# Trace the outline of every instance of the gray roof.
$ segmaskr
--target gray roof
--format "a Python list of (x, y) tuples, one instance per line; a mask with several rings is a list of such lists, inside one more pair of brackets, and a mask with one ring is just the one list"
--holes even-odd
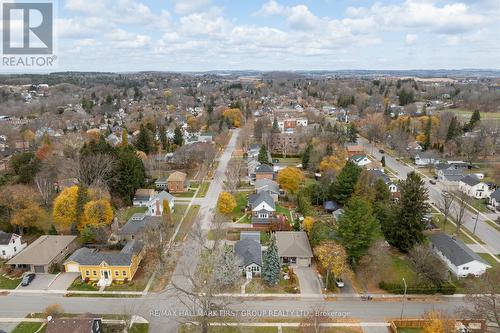
[(266, 164), (262, 164), (258, 166), (255, 171), (257, 173), (273, 173), (274, 171), (272, 166)]
[(144, 244), (139, 241), (133, 240), (128, 242), (121, 251), (100, 251), (96, 249), (92, 249), (85, 247), (81, 248), (76, 251), (67, 259), (65, 263), (70, 262), (75, 262), (81, 265), (99, 265), (103, 262), (105, 262), (109, 265), (114, 266), (130, 266), (133, 257), (142, 250)]
[(240, 240), (249, 239), (253, 240), (259, 243), (260, 243), (260, 231), (241, 231), (240, 234)]
[(44, 265), (49, 264), (69, 246), (74, 242), (77, 237), (69, 235), (44, 235), (41, 236), (18, 254), (7, 262), (8, 265), (17, 264)]
[(484, 260), (477, 254), (470, 249), (464, 242), (459, 239), (454, 239), (446, 234), (440, 233), (429, 236), (429, 238), (433, 246), (447, 258), (456, 266), (459, 266), (470, 262), (476, 260), (485, 264)]
[(464, 176), (464, 174), (463, 170), (459, 169), (444, 169), (440, 171), (442, 173), (443, 177), (447, 179), (449, 181), (457, 181), (461, 180)]
[(260, 243), (257, 242), (251, 239), (244, 239), (235, 243), (234, 248), (235, 255), (241, 259), (245, 267), (253, 263), (262, 266), (262, 252)]
[(460, 181), (470, 186), (474, 186), (480, 183), (480, 181), (476, 176), (472, 175), (468, 175), (464, 177), (460, 180)]
[(490, 198), (492, 198), (496, 200), (496, 201), (500, 201), (500, 187), (498, 188), (497, 188), (494, 192), (490, 194)]
[(266, 179), (260, 179), (255, 181), (255, 188), (258, 193), (262, 191), (268, 191), (279, 194), (279, 187), (278, 183), (272, 180)]
[(5, 233), (5, 232), (0, 230), (0, 245), (8, 245), (11, 239), (13, 234), (11, 233)]
[(278, 251), (280, 257), (306, 257), (310, 258), (313, 257), (312, 251), (308, 240), (307, 235), (304, 231), (279, 231), (275, 233), (276, 237), (276, 243)]
[(381, 179), (383, 180), (385, 184), (389, 184), (393, 183), (389, 176), (380, 170), (376, 169), (368, 171), (377, 179)]
[(147, 227), (154, 227), (158, 225), (161, 221), (161, 217), (155, 216), (145, 216), (139, 220), (133, 218), (137, 215), (135, 213), (127, 222), (116, 234), (123, 235), (136, 235)]
[(265, 202), (272, 208), (275, 209), (275, 204), (273, 199), (269, 194), (267, 191), (264, 191), (260, 193), (255, 197), (253, 196), (249, 197), (249, 202), (250, 202), (252, 210), (260, 204), (260, 203)]

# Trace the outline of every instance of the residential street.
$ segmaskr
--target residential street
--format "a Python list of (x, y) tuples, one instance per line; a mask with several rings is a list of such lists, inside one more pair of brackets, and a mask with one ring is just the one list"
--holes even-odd
[[(486, 243), (485, 247), (494, 254), (496, 255), (500, 254), (500, 233), (486, 222), (487, 217), (486, 215), (479, 213), (476, 229), (476, 234), (482, 241)], [(407, 174), (415, 169), (407, 166), (394, 158), (388, 154), (384, 154), (387, 166), (396, 172), (398, 178), (405, 179)], [(441, 200), (441, 194), (444, 189), (439, 181), (436, 185), (429, 184), (428, 179), (424, 179), (426, 186), (429, 190), (429, 197), (431, 202), (438, 207)], [(379, 149), (374, 144), (370, 144), (366, 139), (360, 137), (357, 142), (364, 147), (365, 147), (366, 151), (380, 161), (383, 154), (379, 153)], [(464, 224), (466, 228), (472, 232), (473, 231), (476, 218), (476, 213), (472, 213), (470, 210), (466, 210), (464, 217)], [(454, 201), (451, 211), (452, 217), (455, 213), (458, 208), (458, 204)], [(486, 250), (481, 252), (487, 252)]]

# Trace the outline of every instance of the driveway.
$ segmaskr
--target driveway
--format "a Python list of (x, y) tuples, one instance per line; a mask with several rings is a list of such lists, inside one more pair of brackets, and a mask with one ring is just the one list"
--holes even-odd
[(51, 290), (67, 290), (67, 289), (72, 283), (76, 278), (80, 276), (80, 272), (64, 272), (59, 274), (51, 284), (48, 289)]
[(309, 267), (297, 267), (293, 269), (296, 274), (299, 281), (300, 288), (301, 294), (321, 294), (321, 288), (319, 280), (316, 272), (313, 268)]
[(373, 326), (375, 327), (365, 327), (367, 326), (363, 327), (363, 333), (389, 333), (389, 328), (387, 327), (379, 327)]
[(54, 274), (36, 273), (36, 276), (29, 285), (24, 287), (20, 285), (15, 289), (28, 290), (47, 290), (49, 286), (56, 277), (56, 275)]

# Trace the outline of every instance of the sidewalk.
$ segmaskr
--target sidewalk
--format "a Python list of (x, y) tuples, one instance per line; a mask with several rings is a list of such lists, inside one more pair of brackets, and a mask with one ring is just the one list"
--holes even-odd
[(68, 290), (50, 290), (40, 289), (36, 290), (22, 289), (0, 289), (0, 293), (19, 294), (63, 294), (61, 295), (70, 294), (77, 294), (100, 295), (112, 294), (117, 295), (134, 295), (143, 296), (145, 291), (101, 291), (103, 292), (97, 291), (90, 291)]

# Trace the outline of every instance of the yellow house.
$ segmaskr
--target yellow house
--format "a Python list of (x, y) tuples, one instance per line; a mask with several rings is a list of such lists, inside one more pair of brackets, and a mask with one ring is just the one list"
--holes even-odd
[(98, 281), (97, 285), (102, 286), (108, 286), (114, 281), (132, 280), (142, 259), (144, 252), (144, 246), (142, 242), (136, 240), (132, 240), (126, 244), (124, 248), (120, 251), (101, 251), (84, 247), (77, 250), (66, 260), (64, 264), (66, 272), (80, 272), (82, 280)]

